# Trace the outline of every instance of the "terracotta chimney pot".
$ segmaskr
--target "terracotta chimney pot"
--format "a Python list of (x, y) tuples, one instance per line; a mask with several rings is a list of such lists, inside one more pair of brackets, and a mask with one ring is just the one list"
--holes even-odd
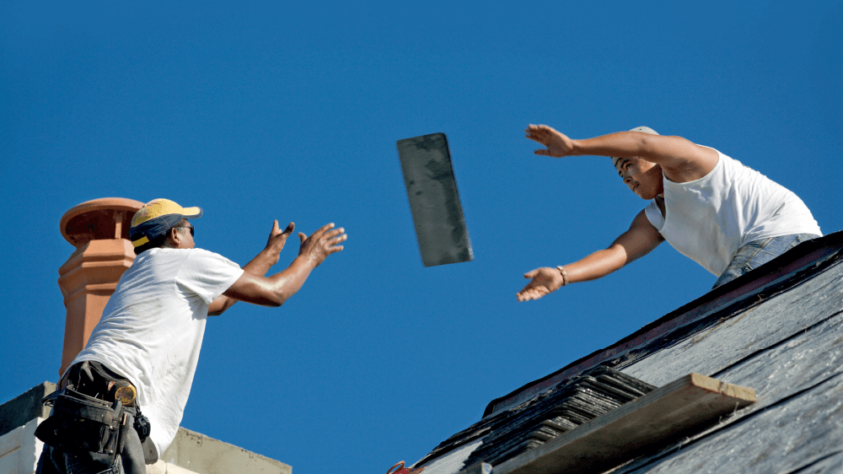
[(59, 371), (60, 376), (80, 351), (84, 348), (94, 327), (99, 321), (108, 299), (112, 295), (121, 276), (131, 265), (135, 257), (134, 250), (129, 238), (129, 231), (133, 214), (142, 207), (143, 203), (130, 199), (116, 198), (102, 198), (80, 204), (67, 211), (61, 219), (60, 226), (63, 237), (77, 248), (59, 269), (58, 283), (62, 292), (67, 310), (62, 362)]

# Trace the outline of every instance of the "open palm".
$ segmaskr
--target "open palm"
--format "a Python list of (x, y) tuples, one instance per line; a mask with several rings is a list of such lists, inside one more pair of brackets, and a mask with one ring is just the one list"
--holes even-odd
[(565, 281), (557, 268), (542, 267), (523, 274), (525, 278), (533, 279), (516, 295), (519, 301), (526, 301), (538, 299), (546, 295), (559, 289)]
[(526, 138), (534, 140), (548, 148), (546, 149), (537, 149), (534, 153), (538, 155), (557, 157), (562, 157), (570, 155), (573, 149), (573, 141), (565, 135), (546, 125), (531, 125), (525, 130)]

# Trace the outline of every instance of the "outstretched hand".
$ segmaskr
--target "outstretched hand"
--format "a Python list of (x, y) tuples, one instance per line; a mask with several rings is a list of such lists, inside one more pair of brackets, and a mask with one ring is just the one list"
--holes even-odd
[(539, 149), (534, 152), (537, 155), (541, 155), (555, 157), (562, 157), (570, 155), (573, 149), (573, 141), (565, 135), (546, 125), (531, 125), (525, 130), (526, 138), (536, 141), (548, 148), (546, 149)]
[(332, 230), (335, 224), (331, 223), (324, 226), (315, 232), (309, 237), (303, 233), (298, 234), (301, 241), (299, 255), (309, 258), (315, 267), (323, 262), (327, 256), (343, 250), (343, 246), (339, 244), (347, 240), (347, 236), (344, 232), (344, 228), (336, 229)]
[(559, 289), (564, 284), (564, 280), (559, 270), (555, 268), (543, 267), (531, 271), (524, 274), (524, 278), (533, 279), (516, 295), (519, 302), (539, 299), (540, 298)]
[(295, 228), (295, 224), (291, 221), (284, 231), (281, 231), (277, 220), (275, 220), (271, 231), (267, 241), (266, 249), (279, 253), (284, 247), (287, 239), (292, 233)]

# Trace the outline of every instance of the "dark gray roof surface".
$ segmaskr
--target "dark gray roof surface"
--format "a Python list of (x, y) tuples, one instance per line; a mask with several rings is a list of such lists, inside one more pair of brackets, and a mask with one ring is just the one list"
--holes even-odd
[(512, 407), (583, 371), (600, 364), (615, 366), (645, 355), (700, 331), (723, 318), (729, 318), (773, 295), (784, 292), (817, 274), (843, 257), (843, 232), (838, 232), (806, 243), (731, 282), (716, 289), (662, 317), (614, 344), (575, 361), (557, 371), (490, 402), (485, 411), (484, 417), (503, 409)]
[[(624, 473), (661, 472), (843, 472), (843, 233), (836, 233), (800, 246), (777, 259), (675, 311), (613, 345), (577, 361), (488, 405), (486, 422), (495, 419), (555, 385), (596, 365), (612, 367), (658, 387), (692, 371), (755, 389), (759, 401), (721, 421), (716, 427), (692, 438), (680, 440), (660, 453), (640, 458), (613, 472)], [(433, 465), (440, 458), (458, 454), (462, 461), (477, 459), (464, 449), (448, 450), (446, 442), (424, 460), (432, 474), (456, 473), (463, 462), (441, 462), (442, 470)], [(480, 453), (483, 444), (470, 448)]]

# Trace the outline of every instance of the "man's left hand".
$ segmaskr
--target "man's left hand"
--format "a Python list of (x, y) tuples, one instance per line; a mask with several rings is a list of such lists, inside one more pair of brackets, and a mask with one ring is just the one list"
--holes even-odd
[(268, 238), (266, 249), (273, 251), (276, 255), (279, 254), (284, 247), (287, 239), (292, 233), (295, 228), (295, 224), (291, 221), (284, 231), (281, 231), (277, 220), (275, 219), (272, 230)]

